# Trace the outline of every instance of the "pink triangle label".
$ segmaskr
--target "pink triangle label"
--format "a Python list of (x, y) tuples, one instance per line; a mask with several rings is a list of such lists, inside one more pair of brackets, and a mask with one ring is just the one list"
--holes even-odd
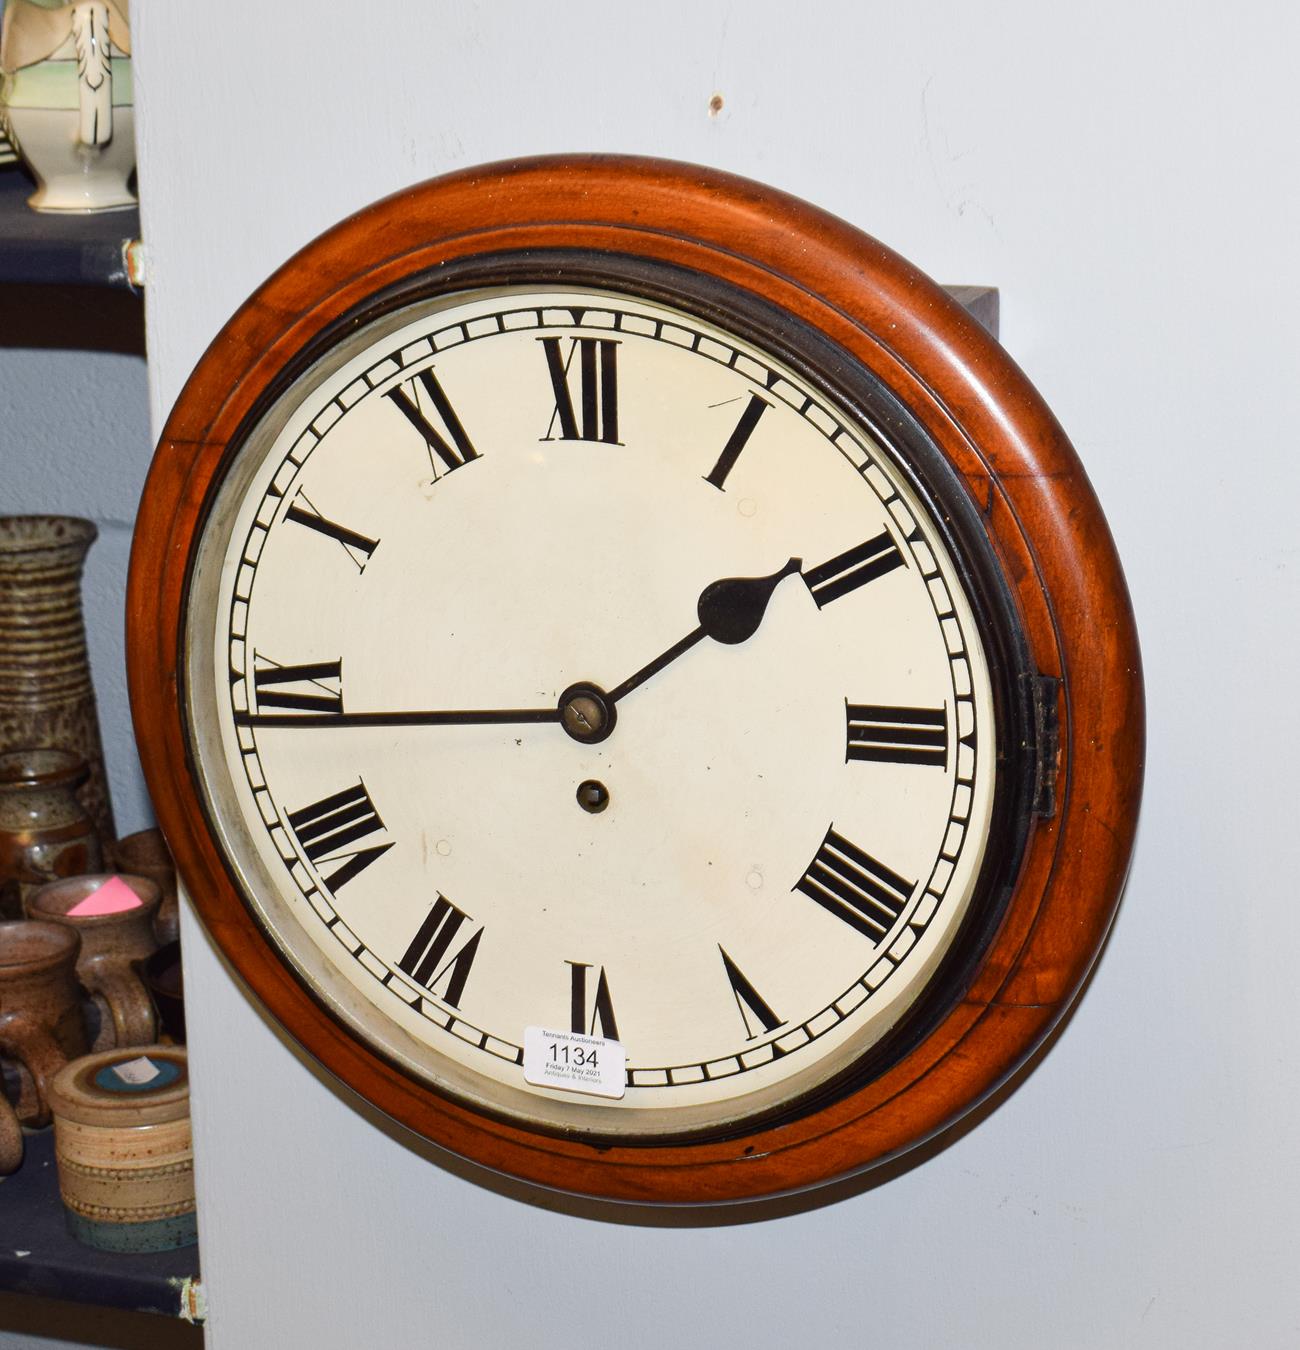
[(126, 911), (141, 906), (142, 902), (134, 890), (118, 876), (112, 876), (97, 889), (68, 910), (67, 915), (74, 917), (103, 915)]

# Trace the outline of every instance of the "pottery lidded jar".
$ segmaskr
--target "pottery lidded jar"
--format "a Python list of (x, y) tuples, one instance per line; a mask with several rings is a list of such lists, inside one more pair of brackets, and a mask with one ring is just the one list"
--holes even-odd
[(128, 1050), (115, 1050), (75, 1060), (57, 1075), (51, 1087), (60, 1188), (70, 1232), (81, 1241), (95, 1247), (122, 1252), (158, 1251), (189, 1245), (196, 1241), (193, 1166), (186, 1053), (182, 1047), (156, 1045)]

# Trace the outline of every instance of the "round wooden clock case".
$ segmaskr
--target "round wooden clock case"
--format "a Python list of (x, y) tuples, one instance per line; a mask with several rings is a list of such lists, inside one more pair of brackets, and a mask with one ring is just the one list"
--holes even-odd
[[(432, 181), (372, 206), (310, 244), (251, 296), (200, 361), (167, 423), (140, 507), (127, 605), (131, 691), (142, 761), (164, 831), (208, 930), (272, 1015), (330, 1070), (393, 1118), (470, 1160), (542, 1185), (630, 1202), (711, 1203), (806, 1188), (891, 1159), (959, 1118), (1022, 1064), (1071, 1002), (1105, 937), (1126, 871), (1140, 795), (1143, 707), (1137, 643), (1122, 576), (1100, 508), (1059, 425), (1003, 350), (937, 286), (877, 242), (801, 201), (719, 172), (649, 160), (580, 156), (493, 165)], [(526, 1025), (618, 1043), (628, 1057), (609, 1096), (534, 1084), (523, 1059)]]

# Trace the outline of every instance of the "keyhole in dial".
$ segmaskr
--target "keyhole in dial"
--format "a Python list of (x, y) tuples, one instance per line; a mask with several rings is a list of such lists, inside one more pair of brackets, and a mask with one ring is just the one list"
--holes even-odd
[(610, 796), (608, 790), (603, 783), (596, 780), (585, 780), (578, 787), (576, 795), (579, 805), (586, 811), (593, 814), (597, 814), (603, 812), (609, 804)]

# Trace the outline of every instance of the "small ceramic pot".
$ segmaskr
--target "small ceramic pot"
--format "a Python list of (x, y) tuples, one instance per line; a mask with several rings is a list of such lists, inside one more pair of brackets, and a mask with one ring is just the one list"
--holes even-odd
[(51, 749), (26, 749), (0, 754), (0, 916), (22, 918), (26, 900), (35, 888), (61, 878), (100, 870), (104, 864), (98, 832), (75, 793), (90, 773), (84, 760), (70, 751)]
[(0, 1175), (7, 1175), (17, 1170), (23, 1160), (24, 1148), (21, 1127), (14, 1109), (6, 1097), (0, 1092)]
[(160, 829), (154, 828), (135, 833), (118, 840), (112, 849), (114, 864), (121, 873), (147, 877), (158, 885), (163, 898), (154, 923), (155, 933), (160, 946), (179, 941), (179, 912), (176, 873), (174, 862)]
[(69, 1228), (75, 1238), (97, 1248), (122, 1252), (162, 1251), (190, 1245), (196, 1241), (194, 1184), (186, 1051), (181, 1047), (154, 1046), (94, 1054), (68, 1064), (51, 1086), (59, 1182)]
[(0, 40), (0, 105), (6, 132), (39, 182), (28, 204), (37, 211), (86, 213), (130, 208), (137, 200), (127, 186), (135, 161), (133, 133), (133, 90), (126, 0), (76, 0), (62, 4), (45, 0), (8, 0)]
[(161, 946), (142, 967), (144, 979), (157, 1011), (161, 1034), (165, 1034), (178, 1044), (184, 1044), (186, 1040), (185, 1015), (183, 996), (183, 973), (179, 941)]
[(94, 1050), (152, 1044), (157, 1038), (156, 1014), (135, 963), (147, 960), (158, 947), (152, 926), (160, 901), (159, 887), (145, 877), (120, 876), (141, 902), (133, 908), (105, 914), (78, 914), (72, 912), (111, 878), (103, 874), (69, 878), (38, 889), (28, 899), (29, 916), (61, 924), (80, 934), (82, 951), (76, 965), (77, 974), (97, 1005), (100, 1015)]
[(21, 1123), (38, 1128), (50, 1123), (48, 1084), (69, 1059), (86, 1054), (88, 1046), (75, 967), (81, 943), (77, 932), (56, 924), (36, 921), (0, 922), (0, 1052), (17, 1070), (19, 1089), (16, 1113)]

